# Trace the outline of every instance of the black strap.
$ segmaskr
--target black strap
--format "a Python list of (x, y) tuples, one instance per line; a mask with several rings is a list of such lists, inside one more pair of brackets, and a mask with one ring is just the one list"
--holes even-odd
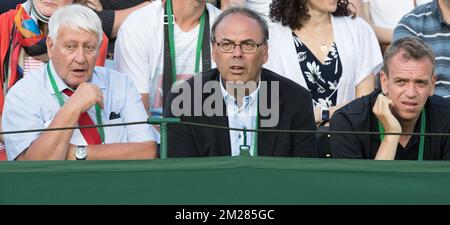
[(318, 125), (318, 127), (323, 127), (330, 121), (328, 120), (322, 120)]
[[(2, 85), (4, 97), (6, 97), (6, 94), (9, 90), (9, 80), (10, 76), (9, 72), (10, 68), (11, 57), (15, 46), (13, 46), (14, 38), (16, 37), (16, 33), (19, 32), (17, 29), (15, 24), (13, 24), (10, 36), (8, 47), (3, 64), (3, 78), (2, 76), (3, 81)], [(22, 78), (23, 76), (23, 70), (18, 68), (21, 68), (18, 64), (16, 69), (18, 80)]]
[(203, 37), (202, 50), (202, 72), (204, 72), (211, 69), (211, 55), (210, 36), (210, 28), (209, 15), (208, 10), (206, 10), (205, 17), (205, 25)]
[[(169, 44), (168, 23), (167, 13), (165, 6), (164, 9), (164, 56), (163, 79), (163, 111), (167, 102), (166, 98), (168, 97), (168, 93), (170, 93), (171, 87), (174, 82), (172, 78), (172, 62), (173, 64), (171, 57)], [(209, 13), (206, 9), (205, 18), (205, 24), (203, 36), (202, 51), (202, 71), (206, 71), (211, 69), (211, 63), (210, 30)], [(171, 21), (175, 21), (174, 19)]]
[(169, 44), (168, 23), (168, 19), (166, 9), (167, 8), (163, 7), (164, 9), (164, 58), (163, 75), (162, 80), (163, 78), (163, 96), (162, 94), (163, 100), (163, 113), (166, 103), (166, 97), (168, 96), (167, 93), (170, 93), (171, 85), (172, 85), (174, 81), (172, 79), (172, 62), (170, 52)]
[[(4, 95), (5, 93), (6, 95), (8, 74), (10, 63), (10, 58), (11, 52), (13, 49), (13, 38), (15, 37), (16, 33), (16, 27), (15, 23), (12, 27), (12, 29), (9, 41), (8, 48), (7, 53), (6, 51), (5, 59), (3, 63), (3, 76), (2, 78), (4, 83), (2, 84), (3, 86)], [(6, 96), (5, 94), (4, 96)]]

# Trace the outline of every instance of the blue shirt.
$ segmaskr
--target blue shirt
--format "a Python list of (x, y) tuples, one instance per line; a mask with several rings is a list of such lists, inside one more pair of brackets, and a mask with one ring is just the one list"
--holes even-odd
[[(49, 126), (60, 108), (57, 98), (51, 84), (46, 70), (47, 66), (45, 66), (40, 70), (34, 71), (16, 83), (8, 93), (6, 97), (2, 120), (3, 131), (8, 131), (38, 129), (43, 129)], [(141, 98), (132, 82), (127, 76), (116, 71), (100, 67), (95, 67), (93, 76), (89, 82), (95, 84), (102, 90), (104, 98), (104, 108), (101, 112), (103, 124), (111, 124), (143, 121), (147, 120), (147, 114), (142, 103)], [(150, 125), (142, 124), (143, 125), (118, 126), (104, 127), (105, 135), (105, 143), (119, 143), (151, 141), (149, 140), (159, 141), (159, 135)], [(34, 132), (30, 133), (10, 134), (4, 136), (8, 160), (13, 160), (20, 154), (29, 147), (34, 140), (37, 139), (41, 132)], [(76, 128), (70, 141), (73, 145), (86, 145), (86, 142), (82, 136), (80, 131)], [(51, 69), (58, 87), (61, 92), (68, 87), (59, 77), (51, 64)], [(97, 124), (95, 111), (95, 107), (91, 107), (87, 112), (93, 121)], [(63, 93), (63, 97), (65, 101), (69, 98)]]
[[(238, 107), (235, 97), (229, 94), (225, 89), (221, 79), (220, 78), (221, 89), (224, 99), (227, 110), (228, 119), (230, 128), (251, 129), (256, 129), (257, 118), (258, 96), (258, 91), (260, 86), (260, 82), (259, 82), (256, 90), (249, 95), (244, 97), (242, 106)], [(232, 156), (239, 156), (240, 152), (240, 146), (244, 144), (244, 138), (243, 131), (230, 130), (230, 136), (231, 152)], [(246, 145), (250, 146), (250, 153), (253, 157), (254, 148), (257, 143), (254, 143), (255, 133), (253, 132), (247, 132), (246, 139)]]
[(417, 7), (401, 19), (394, 31), (394, 35), (393, 39), (394, 41), (407, 36), (415, 36), (420, 38), (430, 46), (435, 55), (436, 63), (435, 72), (437, 78), (435, 94), (444, 97), (450, 97), (450, 25), (444, 21), (440, 10), (438, 6), (438, 0), (432, 0), (434, 1)]

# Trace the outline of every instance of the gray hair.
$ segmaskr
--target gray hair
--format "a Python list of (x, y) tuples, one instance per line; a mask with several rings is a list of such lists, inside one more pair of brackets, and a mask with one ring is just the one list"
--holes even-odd
[(84, 30), (94, 32), (98, 35), (99, 45), (102, 41), (103, 37), (103, 32), (100, 18), (97, 15), (93, 10), (87, 7), (77, 4), (71, 4), (62, 7), (55, 12), (51, 17), (49, 21), (48, 26), (49, 31), (48, 36), (56, 43), (58, 32), (60, 26), (67, 26), (77, 31)]
[(384, 54), (383, 66), (382, 70), (387, 76), (389, 72), (389, 64), (391, 59), (401, 50), (405, 51), (402, 55), (403, 58), (408, 60), (412, 59), (415, 60), (419, 60), (424, 58), (428, 58), (432, 64), (433, 68), (433, 75), (434, 73), (434, 68), (436, 63), (435, 61), (435, 57), (431, 48), (424, 42), (419, 38), (412, 36), (408, 36), (410, 37), (405, 37), (397, 40), (390, 45), (386, 50)]
[(228, 16), (238, 14), (246, 16), (250, 18), (255, 19), (260, 26), (263, 36), (263, 43), (266, 44), (269, 38), (269, 29), (266, 21), (256, 12), (250, 9), (243, 7), (231, 7), (222, 12), (216, 19), (211, 29), (211, 42), (215, 42), (216, 40), (216, 30), (217, 26), (221, 23), (224, 18)]

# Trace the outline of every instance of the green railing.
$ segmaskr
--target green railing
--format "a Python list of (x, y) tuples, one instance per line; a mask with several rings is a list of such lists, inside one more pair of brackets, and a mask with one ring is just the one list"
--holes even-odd
[(159, 124), (160, 126), (160, 133), (161, 137), (160, 148), (160, 158), (163, 159), (167, 159), (167, 144), (168, 140), (167, 135), (167, 124), (172, 123), (180, 123), (180, 119), (178, 118), (149, 118), (148, 121), (149, 124)]

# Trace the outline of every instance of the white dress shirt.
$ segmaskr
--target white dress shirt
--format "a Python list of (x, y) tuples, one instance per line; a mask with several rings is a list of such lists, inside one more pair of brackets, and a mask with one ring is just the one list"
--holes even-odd
[[(60, 109), (55, 93), (52, 87), (46, 70), (47, 66), (45, 66), (40, 70), (32, 71), (29, 75), (20, 80), (11, 88), (6, 97), (2, 120), (3, 124), (3, 131), (14, 131), (19, 130), (42, 129), (48, 127)], [(111, 124), (143, 121), (147, 120), (147, 114), (142, 103), (141, 98), (131, 80), (127, 76), (116, 71), (101, 67), (96, 67), (90, 82), (96, 85), (102, 90), (104, 98), (104, 107), (101, 111), (102, 120), (103, 124)], [(143, 125), (118, 126), (104, 127), (105, 137), (105, 143), (117, 143), (150, 141), (151, 140), (159, 142), (159, 134), (150, 125), (142, 124)], [(8, 160), (13, 160), (31, 145), (34, 140), (37, 139), (41, 132), (33, 132), (31, 133), (9, 134), (4, 136)], [(86, 142), (78, 129), (74, 131), (70, 142), (75, 145), (86, 145)], [(59, 90), (62, 91), (68, 87), (57, 74), (50, 61), (50, 66)], [(94, 105), (87, 111), (92, 120), (97, 123)], [(69, 97), (63, 94), (63, 97), (66, 101)], [(112, 114), (116, 116), (111, 117)]]
[[(259, 82), (256, 90), (249, 95), (244, 97), (242, 106), (238, 107), (237, 103), (236, 98), (228, 93), (224, 87), (222, 80), (220, 78), (221, 89), (224, 99), (227, 110), (229, 128), (252, 129), (256, 129), (257, 121), (258, 93), (260, 86), (260, 82)], [(244, 144), (244, 136), (243, 131), (230, 130), (230, 140), (231, 150), (232, 156), (239, 156), (240, 152), (240, 146)], [(250, 147), (250, 153), (252, 157), (254, 155), (255, 145), (257, 146), (257, 143), (254, 143), (256, 133), (252, 132), (247, 132), (246, 144)]]

